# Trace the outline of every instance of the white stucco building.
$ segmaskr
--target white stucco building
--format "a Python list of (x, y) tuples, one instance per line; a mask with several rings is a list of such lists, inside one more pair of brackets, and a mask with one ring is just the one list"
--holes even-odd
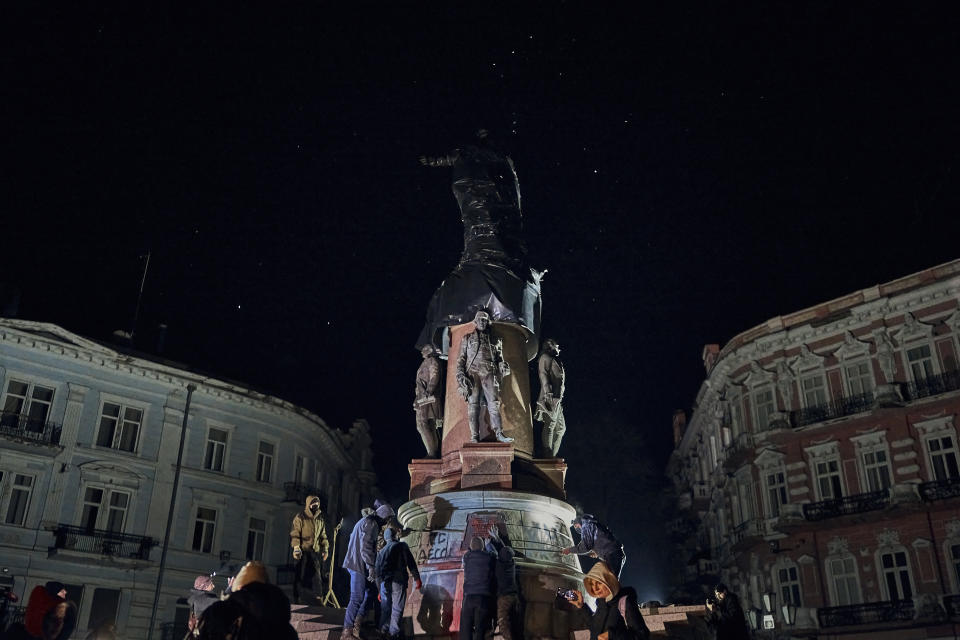
[[(319, 492), (330, 531), (342, 515), (353, 519), (362, 505), (372, 503), (376, 483), (371, 464), (369, 425), (359, 419), (346, 434), (305, 409), (245, 387), (188, 370), (182, 365), (124, 352), (46, 323), (0, 318), (0, 567), (11, 577), (24, 605), (32, 587), (50, 580), (62, 581), (80, 608), (76, 637), (85, 637), (88, 628), (105, 618), (114, 618), (123, 638), (146, 638), (172, 493), (189, 384), (196, 386), (189, 405), (182, 464), (154, 638), (160, 638), (159, 625), (183, 618), (186, 608), (176, 605), (199, 573), (224, 572), (247, 559), (261, 560), (275, 571), (289, 562), (288, 524), (307, 493)], [(346, 535), (337, 544), (342, 557)]]

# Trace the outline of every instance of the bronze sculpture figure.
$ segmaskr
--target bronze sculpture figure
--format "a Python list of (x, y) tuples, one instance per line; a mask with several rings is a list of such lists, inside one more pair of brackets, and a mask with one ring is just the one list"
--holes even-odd
[(513, 442), (513, 438), (503, 435), (500, 411), (500, 383), (502, 378), (510, 374), (510, 369), (502, 354), (502, 341), (492, 336), (489, 330), (490, 315), (482, 310), (477, 312), (474, 318), (475, 330), (462, 338), (457, 359), (457, 371), (456, 375), (459, 393), (468, 404), (468, 419), (472, 443), (479, 443), (479, 423), (481, 400), (481, 392), (487, 408), (491, 427), (497, 440), (504, 443)]
[(442, 429), (443, 407), (440, 390), (442, 375), (442, 367), (435, 348), (429, 344), (422, 347), (421, 352), (423, 359), (416, 376), (415, 398), (413, 406), (415, 412), (417, 429), (421, 436), (428, 457), (433, 458), (437, 456), (438, 450), (438, 429)]
[(560, 348), (559, 344), (553, 339), (546, 339), (543, 345), (543, 351), (538, 361), (538, 372), (540, 383), (540, 393), (537, 403), (535, 419), (543, 423), (542, 436), (542, 452), (544, 456), (556, 457), (561, 441), (566, 429), (562, 403), (565, 387), (565, 370), (559, 358)]
[[(426, 323), (418, 339), (417, 348), (431, 343), (445, 354), (444, 338), (448, 327), (469, 322), (477, 309), (485, 309), (494, 321), (518, 324), (535, 335), (540, 326), (540, 280), (543, 273), (528, 266), (526, 248), (522, 239), (522, 215), (519, 185), (512, 159), (493, 144), (485, 131), (480, 130), (475, 144), (466, 145), (440, 157), (421, 156), (420, 161), (424, 166), (452, 168), (453, 178), (452, 190), (459, 206), (464, 230), (464, 247), (458, 264), (435, 292), (428, 307)], [(532, 359), (536, 353), (536, 341), (531, 339), (527, 358)]]

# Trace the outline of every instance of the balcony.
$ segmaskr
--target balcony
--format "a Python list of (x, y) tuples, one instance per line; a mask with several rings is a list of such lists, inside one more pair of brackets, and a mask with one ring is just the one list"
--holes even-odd
[(932, 501), (960, 497), (960, 478), (951, 478), (951, 479), (932, 481), (919, 484), (919, 491), (920, 495), (924, 501)]
[(960, 389), (960, 371), (951, 371), (911, 382), (905, 384), (904, 393), (907, 400), (911, 401), (944, 393)]
[(156, 544), (151, 537), (132, 535), (115, 532), (60, 524), (54, 532), (55, 539), (54, 548), (121, 558), (141, 560), (148, 560), (151, 548)]
[(754, 444), (752, 434), (744, 432), (737, 435), (728, 446), (724, 450), (724, 466), (730, 471), (736, 470), (741, 465), (750, 457), (753, 451)]
[(766, 524), (764, 520), (760, 519), (749, 519), (736, 526), (732, 531), (730, 540), (733, 550), (741, 550), (748, 547), (754, 542), (766, 535)]
[(311, 495), (318, 496), (320, 500), (322, 509), (324, 509), (328, 503), (327, 497), (322, 490), (313, 486), (307, 484), (295, 482), (284, 482), (283, 487), (285, 496), (283, 502), (295, 502), (301, 505), (305, 505), (306, 498)]
[(821, 628), (863, 625), (896, 622), (908, 622), (913, 620), (916, 615), (913, 600), (895, 600), (843, 606), (822, 608), (818, 609), (818, 616)]
[(875, 398), (873, 392), (838, 398), (832, 401), (818, 405), (808, 407), (792, 412), (791, 417), (791, 424), (796, 428), (828, 420), (856, 414), (869, 410), (875, 406)]
[(879, 510), (885, 508), (890, 502), (888, 489), (874, 492), (865, 493), (803, 505), (804, 518), (808, 521), (815, 521)]
[(59, 445), (61, 432), (61, 425), (15, 412), (4, 411), (0, 413), (0, 435), (5, 437), (28, 442), (55, 445)]

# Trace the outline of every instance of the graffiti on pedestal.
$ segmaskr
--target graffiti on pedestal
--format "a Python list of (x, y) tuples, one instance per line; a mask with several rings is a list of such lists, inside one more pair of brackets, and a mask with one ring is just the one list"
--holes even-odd
[(466, 528), (461, 543), (461, 552), (466, 552), (469, 548), (470, 542), (475, 536), (485, 540), (489, 535), (491, 528), (496, 527), (499, 535), (503, 536), (507, 534), (506, 520), (503, 514), (499, 512), (474, 512), (467, 516)]
[(419, 565), (438, 562), (444, 562), (458, 559), (460, 555), (461, 535), (446, 531), (435, 531), (426, 536), (422, 536), (416, 555), (416, 560)]

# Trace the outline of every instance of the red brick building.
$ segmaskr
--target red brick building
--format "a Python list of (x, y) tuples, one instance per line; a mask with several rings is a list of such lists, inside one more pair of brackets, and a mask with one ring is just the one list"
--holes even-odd
[(762, 627), (765, 611), (771, 635), (831, 638), (954, 638), (960, 630), (960, 376), (960, 264), (958, 260), (765, 322), (733, 338), (726, 346), (707, 345), (702, 353), (707, 373), (688, 424), (682, 411), (674, 416), (675, 449), (667, 470), (678, 491), (678, 517), (670, 523), (670, 534), (689, 562), (679, 578), (690, 597), (701, 598), (701, 587), (720, 579), (739, 595), (746, 610), (756, 609)]

